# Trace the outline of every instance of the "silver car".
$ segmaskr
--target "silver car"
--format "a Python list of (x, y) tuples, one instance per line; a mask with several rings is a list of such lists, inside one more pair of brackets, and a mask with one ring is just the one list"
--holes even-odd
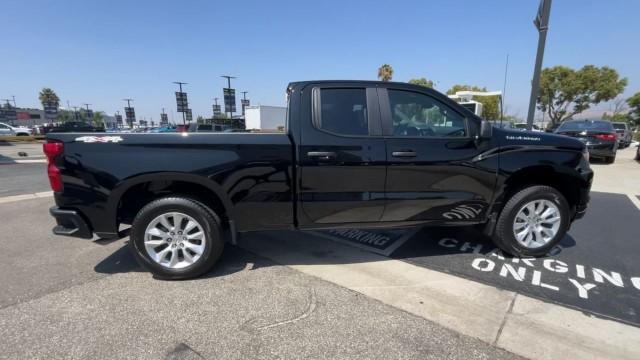
[(622, 148), (626, 148), (631, 144), (632, 140), (632, 133), (630, 128), (628, 124), (623, 122), (613, 122), (612, 124), (617, 134), (619, 142), (619, 146)]

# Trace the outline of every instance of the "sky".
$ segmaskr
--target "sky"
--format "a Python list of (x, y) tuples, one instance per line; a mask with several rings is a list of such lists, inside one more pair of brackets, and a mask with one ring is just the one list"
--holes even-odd
[[(506, 59), (509, 55), (505, 100), (507, 113), (526, 118), (538, 36), (532, 21), (538, 8), (538, 0), (494, 0), (352, 1), (348, 0), (298, 1), (215, 1), (207, 0), (65, 1), (0, 0), (0, 27), (3, 34), (0, 49), (0, 99), (15, 97), (18, 107), (39, 107), (38, 92), (43, 87), (51, 87), (60, 97), (62, 106), (90, 103), (92, 108), (112, 114), (118, 109), (123, 114), (124, 98), (132, 98), (138, 119), (159, 120), (161, 109), (177, 120), (174, 81), (184, 81), (194, 116), (211, 116), (214, 96), (221, 99), (226, 82), (220, 75), (236, 75), (232, 83), (237, 92), (246, 91), (252, 105), (285, 105), (285, 87), (291, 81), (326, 79), (376, 79), (378, 67), (385, 62), (393, 66), (393, 81), (407, 81), (412, 78), (425, 77), (434, 80), (437, 90), (444, 92), (455, 84), (469, 84), (502, 91)], [(543, 66), (566, 65), (577, 69), (587, 64), (612, 67), (629, 80), (624, 97), (640, 91), (639, 0), (553, 0)], [(609, 109), (604, 103), (595, 112)]]

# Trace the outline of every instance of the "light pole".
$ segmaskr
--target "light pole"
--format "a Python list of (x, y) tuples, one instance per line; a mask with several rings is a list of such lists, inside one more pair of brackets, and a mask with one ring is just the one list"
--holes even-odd
[[(179, 92), (182, 93), (182, 85), (185, 85), (189, 83), (176, 81), (175, 80), (174, 84), (178, 84), (179, 86)], [(183, 121), (183, 125), (186, 125), (186, 114), (183, 110), (182, 112)], [(188, 109), (188, 104), (185, 104), (187, 107)]]
[(129, 114), (131, 109), (130, 102), (134, 100), (130, 98), (126, 98), (122, 100), (127, 102), (127, 108), (125, 112), (125, 116), (128, 123), (130, 129), (133, 128), (133, 120), (135, 119), (131, 119), (131, 121), (129, 121)]
[[(228, 83), (228, 88), (227, 86), (229, 97), (229, 101), (233, 100), (235, 103), (235, 96), (231, 97), (231, 79), (236, 79), (236, 77), (226, 75), (222, 75), (221, 78), (226, 78)], [(229, 110), (229, 120), (231, 124), (232, 122), (233, 113), (231, 104), (230, 103)], [(228, 99), (225, 99), (225, 107), (226, 107), (227, 102), (226, 100)], [(226, 113), (226, 109), (225, 108), (225, 113)]]
[(540, 3), (538, 11), (534, 24), (538, 30), (539, 34), (538, 45), (534, 71), (532, 82), (532, 86), (528, 111), (527, 122), (527, 130), (532, 130), (536, 102), (539, 91), (540, 79), (540, 74), (544, 53), (550, 13), (551, 4), (552, 0), (540, 0)]

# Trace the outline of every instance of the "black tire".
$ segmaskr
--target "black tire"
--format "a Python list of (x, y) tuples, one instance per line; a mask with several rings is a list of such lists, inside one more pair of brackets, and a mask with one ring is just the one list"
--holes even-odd
[(609, 156), (605, 158), (606, 163), (611, 164), (613, 164), (615, 161), (616, 157), (615, 155), (613, 156)]
[(635, 159), (636, 160), (640, 161), (640, 147), (638, 147), (636, 152)]
[[(210, 208), (198, 201), (190, 198), (178, 196), (173, 196), (154, 200), (142, 208), (134, 219), (130, 235), (130, 248), (140, 265), (147, 269), (158, 278), (171, 280), (195, 278), (209, 271), (221, 256), (224, 246), (220, 219)], [(146, 228), (155, 218), (167, 212), (181, 212), (193, 218), (204, 228), (205, 238), (205, 248), (199, 259), (189, 266), (179, 269), (172, 269), (163, 266), (151, 259), (144, 246)]]
[[(569, 206), (564, 196), (554, 188), (547, 186), (535, 185), (520, 190), (509, 199), (503, 209), (498, 219), (493, 236), (493, 240), (496, 246), (502, 250), (514, 256), (541, 256), (547, 254), (565, 235), (570, 223), (570, 215)], [(539, 199), (544, 199), (553, 202), (558, 208), (560, 212), (561, 222), (558, 231), (554, 237), (546, 245), (536, 248), (528, 248), (522, 245), (517, 241), (513, 232), (513, 224), (518, 211), (527, 203)]]

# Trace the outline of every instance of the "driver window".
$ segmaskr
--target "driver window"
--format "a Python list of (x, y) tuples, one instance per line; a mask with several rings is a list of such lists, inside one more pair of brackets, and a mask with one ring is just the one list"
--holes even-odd
[(423, 94), (409, 91), (395, 90), (389, 89), (388, 91), (392, 117), (393, 121), (393, 135), (398, 136), (439, 137), (467, 137), (467, 132), (466, 127), (465, 118), (452, 110), (446, 105), (433, 98)]

